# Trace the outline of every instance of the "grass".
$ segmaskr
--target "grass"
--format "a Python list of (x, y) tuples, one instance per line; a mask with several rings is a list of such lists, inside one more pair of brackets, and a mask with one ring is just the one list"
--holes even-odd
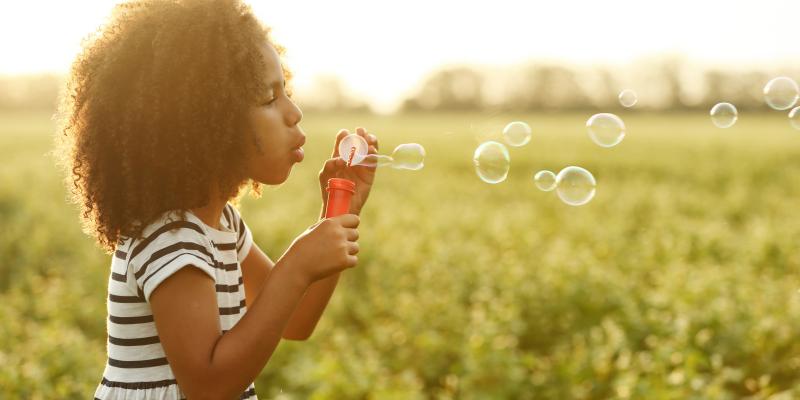
[[(431, 114), (392, 116), (308, 114), (302, 124), (309, 137), (305, 160), (283, 186), (266, 189), (262, 199), (245, 198), (241, 209), (260, 247), (276, 260), (296, 236), (314, 221), (320, 207), (316, 173), (331, 150), (337, 129), (363, 126), (379, 136), (385, 155), (398, 144), (416, 142), (427, 148), (425, 168), (417, 172), (382, 169), (362, 217), (360, 266), (345, 273), (318, 329), (308, 342), (283, 342), (256, 382), (258, 396), (267, 398), (574, 399), (627, 398), (670, 399), (785, 399), (800, 397), (800, 253), (796, 245), (800, 240), (800, 132), (792, 130), (783, 114), (745, 114), (732, 129), (716, 129), (703, 114), (621, 114), (629, 134), (617, 148), (603, 149), (590, 142), (584, 128), (588, 113), (523, 115)], [(45, 114), (0, 114), (0, 227), (0, 398), (85, 398), (100, 381), (105, 360), (105, 293), (110, 259), (80, 230), (76, 208), (68, 204), (59, 173), (46, 153), (51, 149), (53, 125)], [(510, 149), (512, 165), (508, 180), (495, 186), (481, 182), (472, 170), (472, 152), (482, 140), (495, 139), (505, 123), (517, 119), (530, 123), (534, 137), (526, 147)], [(584, 207), (570, 207), (533, 186), (532, 174), (541, 169), (557, 171), (571, 164), (591, 170), (598, 182), (596, 198)]]

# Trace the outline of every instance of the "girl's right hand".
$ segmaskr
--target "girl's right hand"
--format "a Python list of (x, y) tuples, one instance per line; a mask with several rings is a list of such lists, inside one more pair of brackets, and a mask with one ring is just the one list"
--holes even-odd
[(360, 221), (359, 216), (352, 214), (346, 214), (322, 220), (310, 227), (293, 241), (279, 261), (283, 261), (292, 266), (291, 270), (297, 272), (304, 283), (308, 285), (314, 282), (356, 265), (359, 248), (357, 241), (359, 236), (357, 228)]

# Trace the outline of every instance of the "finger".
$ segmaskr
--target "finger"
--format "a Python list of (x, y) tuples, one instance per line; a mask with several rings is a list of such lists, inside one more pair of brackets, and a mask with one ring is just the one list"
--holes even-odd
[(356, 266), (357, 264), (358, 259), (357, 256), (353, 255), (348, 255), (346, 259), (346, 263), (345, 264), (346, 268), (351, 268)]
[(335, 169), (336, 159), (334, 158), (335, 159), (330, 159), (325, 162), (321, 171), (319, 172), (322, 174), (327, 174), (325, 175), (332, 173)]
[(362, 127), (355, 128), (358, 135), (363, 137), (368, 144), (373, 145), (377, 144), (377, 137), (373, 134), (367, 132), (366, 129), (362, 128)]
[(356, 129), (356, 133), (360, 136), (366, 141), (368, 145), (372, 145), (376, 144), (377, 140), (377, 138), (373, 135), (368, 133), (364, 128), (359, 127), (357, 128)]
[(360, 248), (357, 242), (349, 242), (348, 245), (348, 255), (355, 255), (359, 253)]
[(350, 134), (348, 130), (346, 129), (341, 129), (338, 133), (336, 137), (333, 152), (331, 157), (336, 158), (340, 155), (339, 154), (338, 148), (340, 143), (343, 138)]
[(378, 140), (376, 135), (372, 134), (368, 134), (368, 138), (367, 139), (368, 143), (372, 145), (377, 149), (379, 148)]
[(344, 228), (357, 228), (360, 222), (360, 220), (358, 216), (354, 214), (345, 214), (332, 218), (335, 220)]
[(359, 234), (357, 229), (347, 229), (346, 233), (347, 237), (347, 240), (353, 242), (357, 241), (359, 238)]
[(377, 154), (377, 148), (374, 146), (369, 146), (368, 154)]
[(340, 158), (332, 158), (327, 160), (324, 164), (322, 169), (320, 172), (321, 175), (331, 175), (337, 171), (342, 169), (345, 165), (345, 161)]

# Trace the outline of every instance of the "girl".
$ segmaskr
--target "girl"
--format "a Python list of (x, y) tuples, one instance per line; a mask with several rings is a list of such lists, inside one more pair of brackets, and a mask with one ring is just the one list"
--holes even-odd
[[(305, 137), (298, 124), (303, 116), (285, 87), (290, 77), (279, 59), (284, 50), (270, 40), (267, 30), (240, 0), (140, 0), (117, 5), (109, 22), (88, 41), (74, 63), (62, 105), (62, 163), (67, 169), (72, 198), (81, 205), (84, 228), (113, 256), (108, 286), (108, 360), (95, 399), (211, 399), (256, 398), (253, 383), (282, 338), (304, 340), (310, 336), (336, 285), (340, 271), (357, 265), (359, 216), (374, 179), (375, 168), (347, 167), (335, 149), (347, 131), (338, 132), (332, 156), (319, 173), (321, 189), (331, 176), (347, 178), (357, 183), (349, 214), (320, 221), (301, 234), (275, 263), (255, 245), (249, 228), (231, 202), (237, 203), (242, 189), (250, 186), (258, 198), (262, 184), (275, 185), (286, 181), (294, 163), (303, 161)], [(356, 132), (368, 141), (370, 154), (377, 153), (377, 139), (359, 127)], [(326, 194), (321, 190), (324, 211)]]

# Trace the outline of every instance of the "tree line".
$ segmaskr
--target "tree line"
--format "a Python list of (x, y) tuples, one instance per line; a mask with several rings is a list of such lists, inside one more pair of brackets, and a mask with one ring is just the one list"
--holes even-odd
[[(733, 103), (739, 110), (753, 110), (765, 107), (762, 92), (763, 86), (774, 77), (784, 75), (800, 81), (800, 66), (790, 65), (770, 69), (697, 66), (678, 56), (643, 60), (628, 66), (572, 65), (532, 61), (521, 65), (494, 67), (467, 65), (442, 67), (423, 78), (417, 88), (400, 102), (397, 112), (473, 111), (489, 109), (514, 112), (559, 111), (582, 110), (602, 108), (612, 110), (621, 108), (617, 96), (624, 89), (634, 90), (638, 97), (637, 110), (673, 111), (707, 109), (722, 101)], [(60, 92), (63, 88), (64, 76), (57, 74), (37, 74), (33, 75), (0, 76), (0, 110), (54, 110)], [(369, 104), (353, 95), (342, 81), (334, 76), (319, 76), (307, 89), (295, 95), (304, 110), (371, 112)]]

